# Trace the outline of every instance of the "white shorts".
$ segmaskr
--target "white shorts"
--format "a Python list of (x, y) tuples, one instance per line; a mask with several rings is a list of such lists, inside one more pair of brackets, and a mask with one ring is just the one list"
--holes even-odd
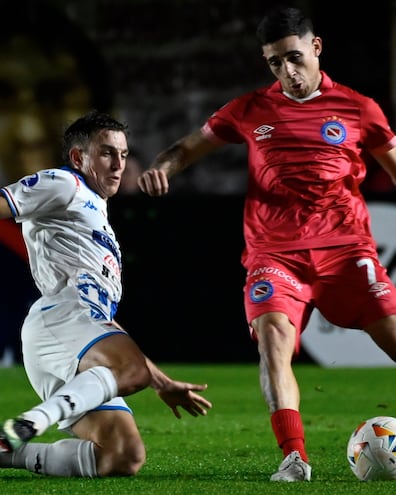
[[(42, 400), (46, 399), (63, 385), (71, 380), (77, 372), (80, 359), (97, 341), (117, 333), (127, 333), (116, 325), (106, 320), (97, 320), (91, 317), (90, 308), (80, 300), (77, 290), (72, 287), (67, 287), (55, 296), (44, 296), (33, 304), (24, 322), (21, 335), (24, 366), (31, 385)], [(99, 406), (96, 410), (114, 409), (132, 412), (122, 397), (117, 397)], [(81, 414), (59, 422), (59, 429), (67, 429), (85, 414)]]

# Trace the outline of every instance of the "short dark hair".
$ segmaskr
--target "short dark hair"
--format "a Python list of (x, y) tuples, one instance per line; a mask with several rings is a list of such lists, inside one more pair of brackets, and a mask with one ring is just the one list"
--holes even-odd
[(262, 46), (269, 43), (273, 43), (288, 36), (296, 35), (300, 38), (309, 32), (315, 33), (314, 32), (313, 24), (310, 18), (306, 17), (304, 13), (300, 9), (292, 7), (280, 7), (271, 10), (261, 21), (257, 29), (256, 34)]
[(92, 111), (74, 121), (66, 130), (63, 135), (62, 154), (62, 159), (65, 164), (70, 164), (69, 155), (70, 149), (77, 145), (85, 148), (93, 136), (98, 132), (104, 129), (114, 131), (124, 132), (125, 136), (128, 137), (128, 125), (124, 123), (119, 122), (109, 115), (93, 109)]

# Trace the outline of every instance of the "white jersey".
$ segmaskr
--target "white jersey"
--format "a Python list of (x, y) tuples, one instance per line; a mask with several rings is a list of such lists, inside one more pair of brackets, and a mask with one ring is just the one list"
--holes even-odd
[(56, 296), (66, 287), (75, 287), (82, 301), (91, 308), (91, 316), (95, 319), (111, 320), (115, 314), (122, 294), (121, 277), (121, 253), (113, 230), (108, 221), (107, 202), (87, 186), (83, 178), (74, 170), (65, 167), (61, 169), (52, 169), (40, 171), (0, 190), (7, 201), (17, 222), (21, 222), (23, 235), (29, 256), (31, 271), (36, 284), (43, 296)]

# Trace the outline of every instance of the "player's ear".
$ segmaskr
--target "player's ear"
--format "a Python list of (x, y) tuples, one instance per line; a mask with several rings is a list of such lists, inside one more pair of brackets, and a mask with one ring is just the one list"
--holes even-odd
[(69, 158), (74, 167), (81, 169), (82, 165), (82, 152), (81, 148), (73, 147), (69, 152)]
[(315, 56), (317, 57), (321, 54), (322, 50), (322, 40), (320, 37), (316, 37), (316, 35), (313, 39), (313, 47)]

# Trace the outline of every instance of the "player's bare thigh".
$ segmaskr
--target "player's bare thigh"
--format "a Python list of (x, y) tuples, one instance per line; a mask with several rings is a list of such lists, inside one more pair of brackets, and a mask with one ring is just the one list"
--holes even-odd
[[(119, 395), (128, 395), (135, 392), (139, 389), (139, 384), (141, 384), (140, 389), (149, 385), (150, 375), (146, 365), (145, 357), (139, 348), (130, 336), (126, 334), (119, 333), (108, 336), (100, 340), (87, 350), (80, 360), (78, 370), (80, 372), (95, 366), (105, 366), (111, 369), (117, 381), (119, 393)], [(137, 384), (137, 390), (131, 390), (132, 385)]]
[(396, 315), (392, 315), (380, 319), (366, 327), (365, 330), (382, 350), (388, 354), (390, 358), (396, 361)]
[(135, 475), (145, 462), (146, 457), (144, 445), (133, 415), (129, 411), (115, 410), (105, 410), (103, 411), (93, 411), (88, 413), (72, 427), (72, 431), (78, 438), (82, 439), (89, 440), (95, 443), (95, 450), (98, 476), (119, 475)]

